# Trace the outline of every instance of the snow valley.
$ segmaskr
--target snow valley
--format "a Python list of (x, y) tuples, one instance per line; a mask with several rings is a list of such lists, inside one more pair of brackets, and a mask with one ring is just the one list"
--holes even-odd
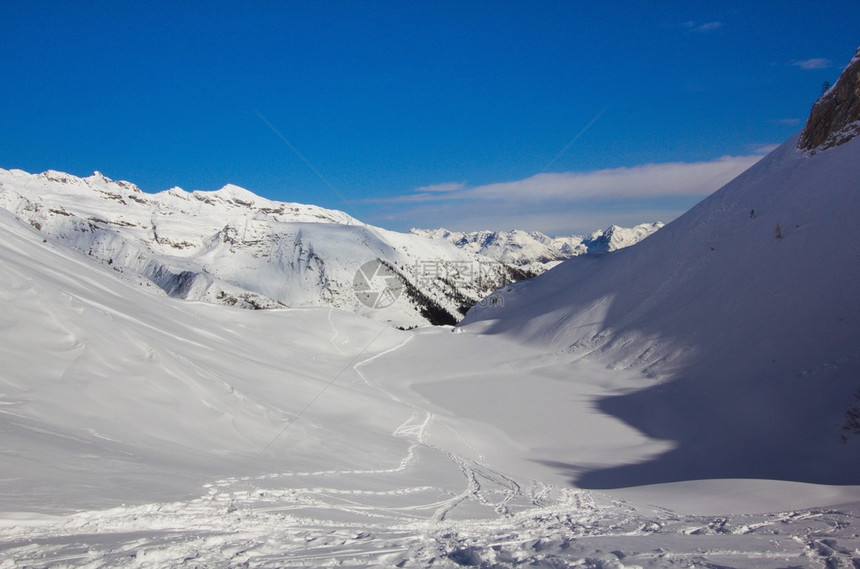
[[(553, 251), (589, 250), (589, 239), (566, 243), (531, 234), (454, 234), (443, 231), (397, 234), (363, 224), (337, 211), (265, 201), (234, 186), (215, 192), (143, 194), (125, 183), (53, 173), (4, 172), (0, 224), (0, 423), (3, 457), (0, 467), (0, 567), (362, 567), (848, 567), (860, 565), (860, 441), (848, 424), (860, 373), (860, 234), (860, 143), (856, 128), (860, 58), (854, 59), (836, 85), (820, 100), (803, 135), (789, 141), (683, 216), (637, 244), (607, 254), (574, 256), (534, 278), (509, 284), (525, 266), (556, 262)], [(445, 310), (462, 300), (442, 287), (445, 277), (426, 289), (404, 275), (417, 259), (494, 263), (496, 282), (457, 293), (475, 304), (458, 326), (391, 327), (424, 323), (421, 306), (398, 298), (398, 321), (361, 303), (355, 292), (355, 259), (379, 262), (388, 280)], [(517, 258), (516, 249), (544, 252)]]

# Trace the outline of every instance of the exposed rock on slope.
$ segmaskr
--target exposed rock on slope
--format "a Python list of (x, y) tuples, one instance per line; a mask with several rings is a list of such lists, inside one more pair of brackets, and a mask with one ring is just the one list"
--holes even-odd
[(814, 104), (805, 127), (801, 133), (797, 146), (801, 150), (812, 153), (845, 143), (860, 134), (860, 48), (835, 85)]

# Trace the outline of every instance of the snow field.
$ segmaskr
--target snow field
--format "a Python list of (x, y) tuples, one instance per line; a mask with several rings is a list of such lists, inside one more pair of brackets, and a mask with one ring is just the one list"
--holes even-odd
[[(612, 371), (494, 339), (430, 328), (407, 334), (333, 309), (251, 312), (149, 295), (86, 259), (79, 259), (40, 241), (31, 230), (5, 219), (0, 260), (6, 294), (12, 295), (1, 329), (4, 366), (0, 415), (4, 442), (0, 567), (308, 567), (331, 566), (660, 567), (699, 564), (759, 567), (839, 565), (857, 556), (856, 507), (824, 508), (827, 499), (848, 502), (855, 494), (831, 491), (811, 510), (779, 514), (715, 515), (677, 514), (658, 505), (676, 494), (669, 486), (644, 497), (613, 497), (570, 487), (570, 471), (557, 465), (558, 457), (581, 457), (584, 468), (602, 455), (603, 463), (641, 460), (642, 444), (663, 447), (607, 416), (599, 427), (591, 401), (607, 391), (631, 389), (643, 378), (632, 372)], [(740, 481), (717, 490), (705, 511), (746, 483)], [(583, 382), (569, 394), (563, 382), (574, 372)], [(778, 503), (789, 506), (798, 489), (784, 489)], [(584, 439), (607, 452), (590, 455)]]

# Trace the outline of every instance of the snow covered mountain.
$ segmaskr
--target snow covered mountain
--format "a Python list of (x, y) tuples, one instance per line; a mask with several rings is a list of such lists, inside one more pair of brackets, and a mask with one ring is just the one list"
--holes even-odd
[(540, 234), (520, 232), (488, 235), (481, 247), (440, 238), (433, 232), (398, 233), (367, 225), (344, 213), (309, 205), (270, 201), (232, 184), (215, 191), (187, 191), (177, 188), (150, 195), (129, 182), (112, 180), (97, 172), (85, 179), (52, 170), (36, 175), (19, 170), (0, 170), (0, 206), (43, 233), (45, 238), (96, 258), (119, 271), (142, 276), (170, 296), (250, 308), (329, 306), (345, 309), (402, 327), (426, 324), (455, 324), (471, 305), (504, 284), (543, 272), (561, 259), (577, 254), (615, 248), (647, 234), (649, 229), (624, 230), (619, 227), (597, 233), (589, 240), (578, 238), (554, 240)]
[(446, 243), (369, 226), (344, 213), (309, 205), (270, 201), (231, 184), (217, 191), (186, 191), (176, 188), (150, 195), (128, 182), (111, 180), (97, 172), (85, 179), (52, 170), (36, 175), (17, 170), (0, 170), (0, 206), (38, 230), (49, 240), (87, 254), (120, 271), (143, 276), (170, 296), (250, 308), (333, 306), (401, 326), (456, 323), (468, 307), (499, 286), (524, 276), (522, 271)]
[(629, 246), (645, 238), (663, 226), (661, 222), (640, 224), (632, 228), (624, 228), (614, 225), (604, 230), (595, 231), (589, 236), (550, 237), (539, 232), (528, 232), (520, 230), (502, 231), (453, 232), (445, 229), (428, 230), (424, 229), (411, 229), (412, 233), (433, 239), (440, 239), (449, 241), (460, 248), (473, 253), (491, 258), (508, 265), (516, 266), (531, 274), (541, 274), (566, 259), (579, 255), (609, 252)]
[(535, 279), (506, 287), (468, 313), (461, 330), (503, 335), (577, 356), (588, 354), (615, 368), (643, 369), (654, 378), (641, 389), (602, 399), (600, 408), (649, 435), (672, 442), (673, 448), (638, 464), (603, 469), (578, 476), (579, 483), (594, 487), (628, 486), (692, 478), (769, 478), (845, 484), (860, 484), (860, 441), (841, 442), (841, 430), (860, 384), (860, 179), (860, 60), (856, 56), (833, 88), (815, 106), (805, 130), (648, 240), (609, 256), (579, 256)]

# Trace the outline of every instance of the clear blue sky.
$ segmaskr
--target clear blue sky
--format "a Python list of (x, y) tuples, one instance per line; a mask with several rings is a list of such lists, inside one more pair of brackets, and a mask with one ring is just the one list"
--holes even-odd
[[(50, 168), (84, 176), (97, 169), (112, 178), (130, 180), (149, 192), (177, 185), (187, 189), (215, 189), (232, 182), (271, 199), (312, 203), (346, 211), (363, 220), (392, 229), (445, 225), (452, 229), (520, 228), (559, 233), (589, 231), (605, 225), (674, 217), (774, 144), (797, 132), (826, 79), (834, 83), (860, 43), (860, 1), (768, 2), (352, 2), (8, 2), (0, 24), (0, 167), (39, 172)], [(689, 179), (690, 189), (671, 185)]]

